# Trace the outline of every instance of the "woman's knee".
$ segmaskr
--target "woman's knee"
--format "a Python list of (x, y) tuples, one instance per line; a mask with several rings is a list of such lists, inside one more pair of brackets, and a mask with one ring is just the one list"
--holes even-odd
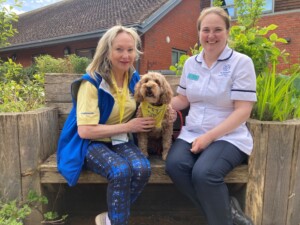
[(149, 160), (145, 158), (146, 159), (137, 160), (136, 163), (135, 161), (131, 167), (132, 172), (132, 176), (137, 178), (139, 179), (148, 180), (150, 178), (151, 172), (151, 168)]
[(177, 169), (178, 171), (177, 167), (179, 163), (178, 159), (177, 161), (176, 158), (172, 157), (170, 157), (168, 156), (166, 161), (165, 164), (165, 169), (166, 173), (170, 175), (176, 173)]
[(206, 186), (204, 185), (212, 186), (224, 183), (224, 179), (223, 175), (215, 171), (211, 170), (200, 170), (194, 169), (192, 173), (192, 181), (195, 186)]
[(189, 151), (186, 150), (190, 148), (190, 144), (180, 139), (176, 139), (176, 140), (173, 144), (167, 156), (166, 163), (166, 167), (165, 169), (168, 174), (175, 174), (179, 171), (184, 170), (182, 171), (190, 170), (194, 162), (191, 156), (188, 152)]
[(111, 181), (129, 182), (131, 178), (132, 175), (130, 166), (129, 165), (127, 162), (123, 162), (116, 165), (115, 165), (111, 167), (109, 172), (108, 173), (108, 180)]

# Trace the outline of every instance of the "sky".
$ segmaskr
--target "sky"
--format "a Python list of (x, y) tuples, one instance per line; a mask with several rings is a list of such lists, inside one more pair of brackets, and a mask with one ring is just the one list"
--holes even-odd
[[(19, 14), (33, 10), (39, 8), (46, 6), (50, 4), (57, 2), (62, 0), (19, 0), (19, 2), (22, 2), (22, 7), (15, 7), (14, 10), (17, 14)], [(14, 4), (14, 0), (6, 0), (6, 2), (2, 5), (6, 6), (10, 6)]]

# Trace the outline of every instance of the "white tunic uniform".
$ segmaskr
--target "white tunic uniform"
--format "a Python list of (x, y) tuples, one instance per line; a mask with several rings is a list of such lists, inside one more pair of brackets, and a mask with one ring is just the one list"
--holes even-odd
[[(254, 66), (251, 58), (243, 54), (234, 51), (227, 46), (226, 47), (216, 62), (208, 69), (203, 58), (203, 51), (198, 55), (193, 56), (188, 59), (185, 64), (179, 86), (177, 92), (187, 97), (190, 103), (190, 109), (186, 119), (186, 123), (183, 127), (178, 138), (182, 139), (190, 143), (194, 141), (194, 139), (210, 130), (219, 124), (229, 116), (233, 112), (234, 108), (233, 101), (236, 100), (251, 101), (255, 102), (257, 100), (256, 95), (256, 76)], [(253, 146), (253, 139), (245, 123), (243, 123), (232, 132), (218, 139), (227, 141), (231, 143), (250, 156)]]

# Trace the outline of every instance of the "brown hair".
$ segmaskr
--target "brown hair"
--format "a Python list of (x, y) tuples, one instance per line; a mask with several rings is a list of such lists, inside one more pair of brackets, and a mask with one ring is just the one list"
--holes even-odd
[(203, 9), (203, 10), (198, 18), (197, 23), (197, 29), (199, 32), (201, 28), (201, 24), (205, 16), (211, 13), (213, 13), (219, 15), (223, 20), (225, 22), (226, 28), (228, 31), (230, 28), (230, 18), (226, 11), (223, 8), (219, 7), (210, 7)]

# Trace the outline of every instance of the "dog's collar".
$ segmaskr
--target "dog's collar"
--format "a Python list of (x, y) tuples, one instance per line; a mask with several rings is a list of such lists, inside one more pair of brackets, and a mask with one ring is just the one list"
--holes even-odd
[(161, 128), (162, 123), (165, 113), (167, 109), (167, 104), (162, 104), (164, 105), (158, 106), (154, 105), (148, 102), (145, 102), (145, 101), (141, 103), (141, 108), (143, 117), (153, 117), (155, 120), (155, 125), (157, 128)]

